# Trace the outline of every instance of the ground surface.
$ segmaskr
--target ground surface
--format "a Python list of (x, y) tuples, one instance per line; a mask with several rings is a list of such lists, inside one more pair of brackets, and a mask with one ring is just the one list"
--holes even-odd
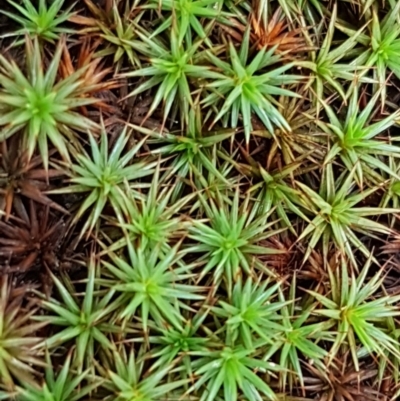
[(111, 400), (124, 401), (198, 400), (203, 401), (235, 400), (338, 401), (395, 400), (399, 393), (400, 328), (398, 320), (400, 299), (398, 214), (400, 192), (399, 157), (400, 2), (376, 0), (149, 0), (60, 1), (6, 0), (0, 11), (0, 286), (0, 399), (27, 401)]

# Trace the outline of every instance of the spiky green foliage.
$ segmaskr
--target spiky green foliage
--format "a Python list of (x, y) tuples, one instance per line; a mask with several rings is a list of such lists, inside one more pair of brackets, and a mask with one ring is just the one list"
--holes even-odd
[(350, 173), (355, 168), (355, 177), (359, 185), (362, 186), (364, 181), (364, 177), (370, 178), (378, 184), (382, 179), (380, 176), (380, 171), (384, 172), (389, 175), (399, 179), (397, 172), (393, 170), (387, 165), (387, 161), (381, 159), (385, 156), (400, 157), (400, 147), (390, 143), (390, 139), (384, 140), (379, 140), (379, 135), (386, 130), (394, 125), (400, 117), (400, 112), (395, 112), (376, 122), (371, 121), (373, 117), (379, 93), (372, 97), (364, 109), (360, 111), (359, 98), (359, 90), (355, 88), (351, 97), (347, 111), (346, 119), (342, 121), (328, 104), (323, 104), (329, 119), (329, 123), (317, 121), (318, 126), (328, 135), (332, 138), (333, 143), (325, 159), (325, 163), (331, 163), (338, 155), (343, 163)]
[(130, 318), (135, 315), (137, 310), (141, 311), (140, 317), (144, 332), (146, 332), (150, 315), (161, 327), (166, 321), (177, 328), (182, 328), (183, 318), (180, 312), (180, 300), (195, 301), (201, 300), (205, 297), (199, 293), (205, 291), (202, 287), (184, 283), (184, 280), (195, 278), (196, 274), (192, 273), (193, 266), (185, 264), (181, 259), (182, 255), (178, 253), (178, 245), (163, 254), (158, 246), (148, 251), (143, 245), (135, 249), (131, 242), (127, 242), (127, 248), (130, 259), (126, 260), (114, 254), (110, 254), (112, 263), (104, 261), (104, 265), (113, 277), (106, 284), (121, 295), (116, 302), (119, 306), (119, 317), (124, 318)]
[(261, 241), (275, 234), (270, 228), (273, 223), (267, 222), (267, 215), (257, 216), (257, 206), (251, 204), (249, 196), (240, 205), (240, 193), (237, 188), (232, 204), (227, 204), (220, 195), (217, 201), (207, 200), (200, 194), (198, 194), (206, 213), (208, 224), (200, 220), (194, 220), (193, 225), (189, 230), (189, 238), (197, 243), (188, 248), (187, 252), (200, 254), (199, 262), (204, 263), (200, 278), (213, 271), (213, 282), (217, 287), (223, 279), (225, 280), (228, 292), (232, 291), (233, 284), (243, 273), (252, 276), (254, 267), (263, 270), (270, 274), (267, 268), (257, 263), (257, 256), (280, 252), (257, 244)]
[(162, 101), (164, 105), (163, 121), (165, 121), (174, 104), (180, 111), (180, 115), (183, 121), (187, 121), (187, 117), (189, 110), (189, 105), (193, 104), (190, 85), (190, 80), (221, 78), (221, 75), (211, 70), (209, 66), (203, 65), (196, 63), (195, 54), (201, 44), (200, 40), (190, 45), (183, 44), (179, 39), (177, 30), (174, 26), (170, 32), (167, 44), (156, 37), (148, 37), (148, 34), (139, 30), (137, 33), (140, 38), (147, 47), (143, 52), (149, 59), (150, 65), (133, 71), (127, 72), (124, 76), (129, 78), (136, 77), (149, 77), (146, 81), (141, 84), (130, 93), (129, 96), (135, 96), (156, 86), (158, 87), (157, 91), (153, 99), (147, 115), (150, 116)]
[(143, 144), (143, 140), (138, 142), (132, 147), (126, 150), (127, 144), (131, 136), (126, 126), (121, 132), (111, 150), (109, 146), (109, 140), (103, 126), (100, 143), (98, 144), (90, 132), (89, 139), (91, 156), (82, 149), (82, 153), (74, 152), (77, 164), (71, 164), (69, 173), (71, 185), (59, 190), (52, 191), (52, 193), (90, 193), (81, 205), (73, 220), (77, 221), (90, 209), (90, 214), (82, 228), (82, 234), (88, 231), (88, 236), (98, 221), (105, 206), (110, 203), (118, 217), (127, 210), (125, 197), (126, 184), (130, 192), (139, 196), (137, 191), (133, 192), (138, 180), (152, 173), (156, 162), (139, 161), (135, 163), (132, 161)]
[(259, 192), (257, 199), (260, 206), (260, 213), (268, 213), (274, 206), (277, 215), (284, 225), (286, 225), (296, 236), (296, 232), (287, 213), (291, 212), (306, 220), (308, 220), (301, 208), (301, 197), (299, 191), (292, 186), (289, 181), (295, 172), (302, 165), (302, 160), (293, 163), (289, 164), (282, 169), (269, 172), (259, 165), (253, 165), (250, 171), (256, 176), (260, 177), (262, 181), (251, 188), (250, 191)]
[(385, 319), (400, 315), (397, 307), (393, 305), (398, 302), (400, 296), (384, 296), (374, 299), (374, 295), (382, 285), (384, 279), (381, 270), (369, 279), (368, 274), (371, 263), (370, 258), (357, 277), (354, 272), (349, 274), (349, 267), (343, 257), (335, 273), (330, 266), (328, 270), (330, 276), (331, 292), (328, 297), (314, 292), (310, 292), (321, 306), (313, 312), (337, 322), (337, 336), (330, 352), (330, 361), (334, 358), (341, 346), (347, 346), (352, 354), (354, 365), (358, 370), (358, 350), (356, 337), (370, 354), (374, 352), (382, 355), (386, 350), (399, 358), (396, 340), (387, 334), (385, 328)]
[(180, 0), (176, 1), (166, 0), (162, 0), (161, 2), (153, 0), (152, 2), (152, 7), (158, 6), (157, 7), (172, 14), (161, 24), (157, 31), (159, 33), (173, 25), (175, 18), (177, 23), (177, 28), (179, 32), (178, 37), (179, 42), (182, 42), (185, 37), (190, 42), (194, 32), (201, 38), (211, 43), (207, 38), (207, 34), (209, 34), (213, 25), (213, 23), (204, 25), (203, 18), (214, 20), (222, 15), (221, 9), (223, 4), (220, 0)]
[(107, 319), (111, 313), (119, 306), (113, 299), (115, 293), (111, 288), (105, 292), (100, 290), (95, 278), (98, 274), (98, 267), (93, 256), (89, 263), (84, 295), (79, 296), (69, 279), (65, 278), (64, 282), (52, 275), (52, 278), (61, 300), (53, 298), (42, 301), (43, 307), (49, 311), (52, 315), (35, 318), (40, 321), (51, 321), (59, 330), (44, 341), (46, 348), (54, 348), (73, 340), (75, 344), (73, 355), (72, 366), (81, 374), (85, 367), (92, 368), (95, 354), (97, 350), (97, 345), (105, 349), (112, 349), (112, 344), (106, 335), (111, 332), (118, 332), (118, 327), (111, 323)]
[(150, 336), (149, 341), (152, 345), (151, 358), (157, 358), (157, 361), (152, 365), (151, 370), (155, 370), (159, 367), (166, 366), (178, 362), (184, 365), (184, 370), (180, 373), (188, 378), (193, 374), (192, 362), (194, 358), (191, 354), (201, 353), (205, 353), (212, 344), (212, 340), (208, 337), (201, 337), (200, 332), (200, 328), (205, 329), (204, 322), (208, 315), (205, 311), (197, 314), (180, 329), (176, 329), (172, 327), (168, 329), (163, 329), (159, 335)]
[[(344, 100), (348, 95), (340, 80), (352, 81), (361, 80), (368, 82), (373, 81), (360, 76), (366, 69), (362, 70), (362, 64), (345, 62), (345, 58), (357, 44), (357, 38), (363, 33), (363, 27), (358, 31), (353, 33), (348, 39), (333, 49), (331, 49), (335, 31), (335, 25), (337, 22), (337, 7), (335, 4), (330, 20), (329, 26), (326, 33), (323, 29), (322, 20), (318, 34), (320, 45), (319, 52), (311, 51), (311, 61), (303, 61), (298, 64), (312, 71), (311, 78), (306, 86), (312, 85), (315, 92), (316, 99), (324, 99), (324, 94), (328, 92), (326, 86), (327, 84), (335, 91), (341, 95)], [(316, 106), (319, 112), (320, 106), (318, 100)]]
[(233, 176), (234, 166), (231, 159), (225, 160), (220, 160), (216, 157), (214, 157), (210, 160), (214, 168), (218, 168), (219, 173), (215, 174), (211, 171), (205, 171), (204, 174), (196, 177), (198, 179), (189, 182), (191, 188), (197, 192), (201, 193), (202, 196), (197, 196), (191, 210), (192, 214), (197, 209), (204, 213), (205, 211), (203, 206), (205, 201), (208, 199), (212, 199), (217, 202), (220, 197), (227, 204), (232, 204), (232, 197), (239, 182), (239, 177), (234, 175)]
[(280, 317), (277, 313), (286, 303), (273, 299), (281, 284), (279, 281), (273, 285), (267, 280), (262, 283), (259, 281), (253, 283), (251, 278), (248, 278), (243, 285), (240, 279), (235, 285), (232, 294), (231, 302), (219, 301), (219, 306), (212, 309), (216, 316), (222, 318), (226, 321), (227, 335), (226, 343), (231, 344), (242, 344), (246, 349), (253, 350), (256, 344), (260, 339), (268, 343), (273, 344), (278, 333), (284, 329), (280, 322)]
[(107, 248), (105, 252), (112, 251), (120, 248), (126, 246), (128, 242), (139, 242), (143, 248), (153, 250), (159, 245), (164, 253), (171, 249), (170, 242), (181, 238), (185, 233), (190, 223), (184, 220), (179, 214), (182, 209), (192, 198), (192, 196), (183, 197), (178, 201), (172, 204), (170, 202), (174, 191), (174, 187), (166, 187), (162, 188), (159, 179), (159, 173), (160, 167), (158, 164), (147, 196), (137, 199), (131, 193), (126, 195), (125, 201), (126, 211), (126, 219), (122, 222), (118, 223), (122, 230), (126, 232), (125, 236)]
[(356, 233), (372, 236), (376, 233), (389, 234), (393, 231), (388, 227), (369, 218), (371, 216), (396, 212), (395, 209), (372, 207), (361, 207), (360, 203), (379, 188), (375, 187), (362, 191), (354, 191), (355, 184), (354, 177), (356, 172), (355, 168), (345, 176), (341, 176), (335, 182), (332, 165), (328, 164), (324, 171), (320, 188), (318, 193), (304, 184), (299, 182), (299, 186), (303, 192), (304, 206), (313, 214), (313, 218), (301, 234), (298, 239), (309, 238), (307, 251), (304, 258), (305, 260), (321, 239), (324, 254), (326, 258), (333, 239), (335, 245), (342, 253), (347, 255), (356, 267), (357, 263), (354, 254), (354, 249), (360, 250), (367, 257), (371, 256), (371, 252), (360, 240)]
[(236, 130), (221, 130), (205, 132), (203, 125), (203, 119), (199, 106), (190, 110), (188, 117), (188, 125), (185, 132), (166, 134), (152, 134), (155, 138), (154, 143), (160, 146), (152, 152), (153, 154), (160, 155), (166, 158), (172, 158), (171, 162), (168, 169), (164, 175), (164, 179), (170, 179), (178, 175), (178, 181), (175, 186), (173, 193), (173, 199), (176, 199), (181, 193), (184, 186), (183, 179), (188, 179), (198, 181), (208, 173), (212, 174), (223, 182), (227, 181), (226, 177), (220, 172), (218, 163), (218, 154), (223, 153), (228, 160), (229, 156), (222, 150), (220, 145), (223, 141), (233, 137)]
[[(399, 393), (399, 315), (398, 258), (399, 241), (398, 86), (396, 53), (399, 37), (398, 1), (258, 0), (153, 0), (55, 1), (12, 0), (3, 4), (0, 24), (2, 28), (0, 74), (0, 220), (0, 275), (8, 286), (0, 295), (0, 399), (43, 401), (73, 400), (138, 401), (310, 401), (315, 399), (329, 401), (395, 400)], [(23, 31), (27, 38), (27, 53), (19, 44)]]
[(256, 357), (252, 351), (240, 346), (229, 347), (228, 346), (219, 351), (208, 351), (204, 355), (193, 364), (196, 368), (195, 373), (199, 378), (196, 383), (192, 386), (192, 390), (198, 390), (204, 385), (205, 389), (200, 398), (201, 401), (210, 401), (215, 400), (220, 390), (223, 395), (225, 401), (238, 400), (239, 390), (250, 401), (260, 400), (262, 396), (269, 400), (277, 400), (277, 396), (267, 383), (258, 376), (254, 371), (263, 372), (273, 372), (280, 369), (274, 363), (266, 362)]
[(286, 388), (288, 381), (291, 390), (298, 379), (301, 385), (304, 386), (303, 370), (301, 366), (301, 358), (305, 357), (315, 361), (316, 364), (328, 356), (328, 351), (318, 344), (317, 341), (333, 341), (333, 334), (329, 330), (335, 324), (329, 321), (313, 323), (309, 323), (310, 318), (314, 305), (306, 307), (296, 304), (296, 288), (297, 282), (295, 274), (290, 284), (289, 298), (286, 302), (284, 293), (279, 290), (279, 301), (283, 306), (280, 310), (280, 318), (283, 329), (279, 331), (279, 336), (275, 338), (266, 356), (268, 359), (278, 351), (280, 352), (279, 364), (282, 368), (279, 385), (282, 390)]
[(0, 119), (1, 132), (0, 137), (1, 142), (22, 130), (23, 146), (26, 150), (28, 159), (30, 159), (38, 145), (45, 169), (48, 169), (49, 157), (49, 143), (53, 145), (65, 160), (70, 161), (69, 153), (67, 149), (67, 141), (76, 141), (73, 130), (84, 131), (97, 128), (97, 123), (74, 111), (77, 107), (94, 104), (97, 100), (82, 97), (88, 88), (83, 87), (81, 79), (86, 69), (79, 70), (64, 80), (57, 80), (58, 68), (65, 43), (60, 40), (51, 62), (45, 70), (44, 61), (37, 38), (33, 41), (26, 39), (26, 71), (21, 70), (15, 62), (7, 60), (4, 56), (0, 56), (0, 108), (2, 112)]
[[(369, 32), (357, 38), (363, 47), (360, 55), (351, 63), (354, 65), (360, 65), (370, 69), (376, 82), (376, 87), (380, 87), (382, 91), (381, 98), (383, 103), (385, 99), (387, 72), (390, 71), (400, 78), (400, 65), (396, 56), (400, 48), (400, 24), (398, 20), (398, 14), (400, 9), (400, 5), (398, 2), (395, 7), (381, 19), (376, 8), (372, 8), (372, 20), (369, 26)], [(354, 38), (354, 30), (343, 29), (343, 30)]]
[(136, 40), (136, 25), (141, 19), (142, 13), (138, 13), (135, 17), (131, 14), (133, 6), (126, 2), (122, 10), (118, 3), (113, 0), (111, 10), (107, 10), (90, 0), (85, 1), (92, 15), (92, 18), (77, 16), (71, 19), (77, 23), (84, 26), (83, 32), (94, 32), (98, 35), (105, 46), (95, 54), (100, 57), (109, 56), (113, 56), (113, 60), (117, 73), (122, 66), (125, 59), (128, 59), (131, 65), (140, 66), (141, 62), (137, 53), (137, 48), (142, 46), (141, 42)]
[(133, 399), (144, 401), (155, 401), (161, 397), (168, 396), (170, 392), (182, 386), (187, 380), (181, 380), (169, 383), (162, 384), (162, 380), (168, 373), (172, 369), (173, 365), (167, 365), (158, 370), (150, 375), (144, 375), (144, 364), (141, 358), (143, 355), (143, 348), (139, 349), (138, 357), (136, 357), (133, 348), (128, 352), (122, 348), (119, 351), (112, 354), (114, 368), (108, 370), (108, 381), (103, 385), (112, 395), (105, 400), (129, 401)]
[[(264, 48), (257, 53), (251, 61), (249, 56), (250, 48), (250, 30), (246, 30), (239, 53), (231, 42), (229, 46), (229, 62), (225, 62), (211, 52), (207, 52), (209, 59), (221, 72), (222, 76), (205, 85), (211, 93), (204, 98), (202, 102), (205, 106), (215, 106), (219, 99), (225, 99), (220, 105), (217, 114), (214, 119), (214, 123), (222, 119), (224, 126), (229, 125), (234, 128), (238, 127), (240, 113), (242, 118), (247, 144), (250, 140), (250, 135), (253, 128), (252, 119), (252, 112), (258, 116), (270, 133), (274, 133), (274, 126), (290, 131), (290, 127), (278, 110), (274, 95), (297, 96), (296, 93), (282, 87), (300, 82), (301, 76), (290, 74), (285, 74), (293, 65), (289, 63), (277, 66), (279, 62), (283, 61), (281, 56), (274, 54), (274, 48), (268, 50)], [(266, 67), (275, 67), (266, 72)]]
[(83, 399), (92, 391), (97, 387), (97, 384), (87, 385), (82, 385), (83, 380), (88, 376), (88, 370), (78, 375), (71, 374), (71, 354), (68, 355), (66, 360), (58, 373), (55, 372), (49, 354), (46, 354), (46, 360), (47, 364), (45, 370), (45, 379), (43, 383), (40, 387), (34, 386), (27, 383), (23, 383), (23, 387), (19, 389), (18, 400), (21, 401), (77, 401)]
[[(314, 121), (317, 117), (317, 108), (306, 100), (308, 90), (305, 84), (296, 88), (301, 98), (295, 97), (280, 96), (278, 99), (279, 105), (279, 111), (291, 127), (290, 133), (276, 127), (274, 137), (274, 141), (268, 154), (266, 165), (268, 170), (276, 159), (282, 159), (283, 164), (281, 169), (285, 171), (287, 166), (302, 162), (296, 173), (301, 173), (304, 166), (307, 170), (307, 159), (312, 162), (311, 166), (314, 167), (321, 163), (326, 154), (325, 150), (326, 142), (323, 135), (315, 130)], [(249, 154), (247, 157), (249, 165), (254, 165)], [(273, 136), (268, 134), (267, 137)]]
[(24, 311), (22, 303), (24, 292), (14, 294), (8, 279), (4, 276), (1, 280), (0, 303), (0, 384), (3, 384), (8, 390), (12, 391), (16, 383), (20, 383), (35, 384), (34, 377), (36, 372), (35, 368), (44, 364), (40, 357), (41, 350), (38, 346), (42, 340), (37, 333), (48, 322), (40, 323), (35, 323), (33, 319), (36, 318), (37, 308)]
[(74, 33), (74, 31), (61, 26), (70, 18), (75, 14), (72, 11), (73, 5), (66, 10), (62, 10), (65, 0), (56, 0), (52, 1), (44, 0), (39, 0), (37, 8), (30, 0), (23, 0), (21, 5), (17, 2), (10, 0), (6, 1), (13, 6), (16, 12), (9, 12), (2, 9), (0, 12), (19, 24), (22, 27), (5, 35), (6, 36), (23, 36), (27, 34), (32, 38), (36, 38), (53, 43), (59, 39), (61, 34)]

